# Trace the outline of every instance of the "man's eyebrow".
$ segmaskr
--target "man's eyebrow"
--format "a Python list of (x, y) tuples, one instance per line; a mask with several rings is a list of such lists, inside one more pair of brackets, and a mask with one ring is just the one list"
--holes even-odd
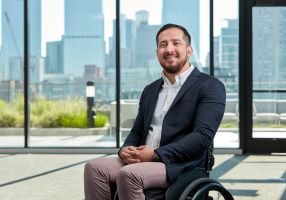
[[(174, 41), (184, 41), (181, 39), (171, 39), (172, 43)], [(158, 43), (161, 44), (159, 43), (169, 42), (167, 40), (163, 40)]]
[(162, 40), (164, 41), (159, 41), (158, 44), (167, 43), (167, 40)]
[(171, 41), (182, 41), (184, 40), (178, 39), (171, 39)]

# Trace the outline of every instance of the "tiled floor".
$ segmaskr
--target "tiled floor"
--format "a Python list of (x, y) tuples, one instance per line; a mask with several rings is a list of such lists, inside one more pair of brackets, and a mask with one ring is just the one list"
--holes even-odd
[[(105, 156), (101, 154), (94, 155), (90, 154), (76, 154), (72, 155), (68, 154), (0, 154), (0, 200), (83, 200), (83, 168), (86, 161), (93, 158)], [(242, 200), (286, 200), (286, 155), (258, 156), (252, 155), (248, 156), (238, 155), (226, 155), (221, 154), (215, 155), (216, 159), (215, 167), (211, 173), (211, 177), (217, 179), (233, 194), (235, 199)]]

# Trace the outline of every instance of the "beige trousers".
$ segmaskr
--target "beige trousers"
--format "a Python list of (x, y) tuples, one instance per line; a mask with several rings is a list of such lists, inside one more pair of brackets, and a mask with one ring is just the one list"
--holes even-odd
[(118, 192), (119, 200), (145, 200), (145, 196), (143, 190), (153, 187), (160, 188), (166, 188), (169, 184), (167, 178), (166, 170), (164, 164), (160, 162), (145, 162), (133, 164), (125, 165), (121, 159), (117, 157), (110, 157), (106, 158), (99, 158), (92, 160), (88, 161), (85, 166), (84, 173), (84, 184), (85, 200), (110, 200), (111, 198), (110, 183), (116, 183)]

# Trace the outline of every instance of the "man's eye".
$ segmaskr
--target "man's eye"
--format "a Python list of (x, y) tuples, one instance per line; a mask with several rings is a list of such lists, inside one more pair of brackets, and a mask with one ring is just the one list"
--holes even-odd
[(159, 47), (162, 48), (166, 47), (166, 44), (160, 44)]

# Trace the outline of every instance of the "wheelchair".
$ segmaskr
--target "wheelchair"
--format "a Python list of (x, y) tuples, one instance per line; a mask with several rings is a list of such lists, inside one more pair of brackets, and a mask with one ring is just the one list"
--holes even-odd
[[(217, 181), (213, 179), (209, 178), (209, 174), (212, 169), (214, 162), (213, 150), (214, 149), (212, 144), (208, 149), (206, 157), (205, 169), (196, 169), (185, 172), (180, 175), (178, 179), (183, 181), (177, 181), (169, 186), (170, 187), (166, 189), (156, 188), (152, 188), (144, 190), (145, 198), (147, 200), (163, 200), (167, 199), (176, 200), (172, 197), (172, 193), (174, 194), (174, 189), (178, 196), (179, 196), (178, 200), (213, 200), (218, 199), (231, 200), (235, 200), (231, 194), (222, 184)], [(112, 200), (119, 200), (116, 188), (116, 184), (111, 186)], [(184, 183), (179, 185), (179, 182)], [(173, 190), (171, 193), (170, 190)]]

